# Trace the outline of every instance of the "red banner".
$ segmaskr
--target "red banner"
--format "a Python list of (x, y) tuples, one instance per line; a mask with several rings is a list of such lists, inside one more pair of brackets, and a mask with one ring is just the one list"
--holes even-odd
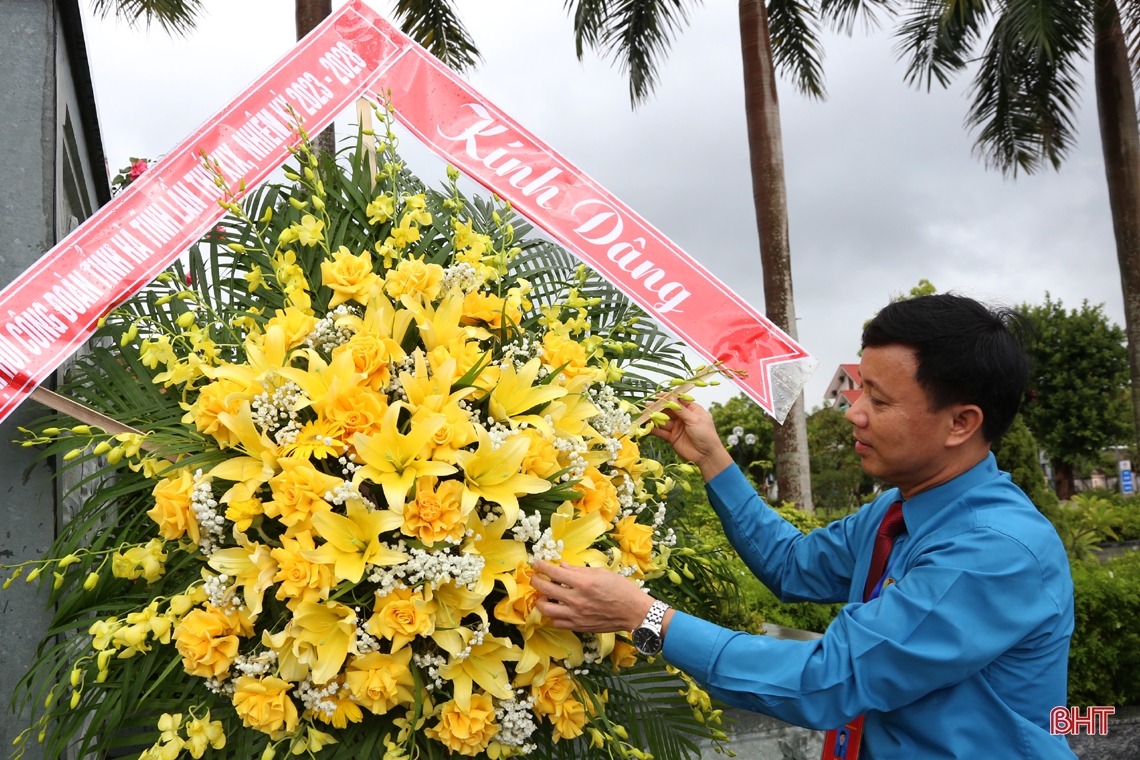
[(304, 118), (307, 131), (315, 135), (364, 93), (391, 89), (397, 118), (424, 143), (469, 176), (512, 203), (517, 210), (571, 250), (705, 358), (749, 373), (736, 383), (770, 413), (782, 421), (816, 362), (799, 346), (619, 200), (484, 99), (457, 76), (359, 0), (354, 0), (329, 17), (278, 63), (120, 195), (94, 215), (0, 293), (0, 421), (93, 333), (98, 318), (148, 283), (224, 215), (212, 174), (201, 164), (203, 152), (216, 161), (232, 185), (257, 186), (290, 157), (289, 104)]

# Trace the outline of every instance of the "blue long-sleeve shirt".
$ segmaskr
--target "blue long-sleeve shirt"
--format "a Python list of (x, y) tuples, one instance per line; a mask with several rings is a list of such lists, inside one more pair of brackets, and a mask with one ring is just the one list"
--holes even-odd
[(853, 515), (805, 535), (764, 504), (735, 464), (706, 484), (709, 497), (734, 547), (757, 577), (783, 601), (848, 602), (820, 640), (806, 642), (788, 641), (731, 631), (676, 611), (664, 641), (665, 660), (690, 674), (724, 702), (809, 728), (834, 729), (865, 712), (862, 760), (985, 758), (1040, 760), (1075, 757), (1063, 736), (1049, 735), (1049, 710), (1067, 703), (1067, 659), (1073, 624), (1073, 589), (1067, 557), (1054, 529), (990, 456), (962, 475), (903, 502), (906, 532), (897, 538), (888, 563), (890, 582), (875, 601), (861, 602), (877, 529), (888, 507), (902, 496), (892, 488)]

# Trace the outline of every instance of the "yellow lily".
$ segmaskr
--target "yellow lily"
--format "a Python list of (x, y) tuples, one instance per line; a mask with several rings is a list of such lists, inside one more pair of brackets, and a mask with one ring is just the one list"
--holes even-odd
[(441, 300), (438, 306), (434, 307), (410, 296), (402, 296), (401, 301), (408, 311), (414, 315), (424, 346), (429, 352), (440, 346), (446, 345), (457, 339), (462, 340), (469, 338), (485, 338), (491, 335), (485, 330), (479, 330), (460, 325), (464, 296), (460, 291), (452, 288)]
[(267, 327), (264, 335), (248, 336), (245, 342), (246, 362), (242, 364), (223, 364), (215, 368), (206, 370), (208, 375), (213, 378), (228, 378), (251, 389), (248, 394), (253, 395), (262, 391), (261, 383), (268, 375), (281, 369), (287, 365), (289, 359), (287, 337), (284, 329), (280, 324)]
[(278, 568), (277, 562), (271, 555), (271, 548), (259, 543), (251, 543), (246, 536), (235, 528), (234, 535), (239, 543), (239, 547), (216, 550), (210, 557), (208, 563), (210, 567), (237, 580), (237, 584), (243, 586), (243, 594), (247, 611), (252, 619), (259, 615), (262, 609), (264, 592), (273, 585)]
[(527, 554), (525, 546), (516, 540), (501, 538), (509, 526), (504, 515), (489, 524), (484, 525), (477, 514), (473, 513), (467, 526), (474, 532), (462, 548), (463, 553), (476, 553), (484, 558), (484, 567), (473, 591), (485, 597), (493, 588), (496, 579), (506, 574), (513, 573), (518, 564), (527, 562)]
[(566, 383), (567, 395), (551, 403), (544, 411), (543, 417), (549, 417), (553, 428), (564, 434), (577, 437), (598, 437), (598, 433), (585, 421), (599, 414), (597, 407), (590, 401), (586, 392), (591, 382), (591, 378), (587, 376), (577, 376)]
[(414, 314), (409, 310), (396, 308), (378, 287), (372, 292), (363, 318), (349, 313), (336, 319), (336, 326), (342, 328), (350, 328), (354, 333), (371, 332), (385, 338), (390, 338), (398, 344), (403, 342), (406, 332), (414, 318)]
[(356, 433), (353, 440), (358, 457), (365, 463), (355, 474), (354, 483), (364, 480), (382, 485), (389, 508), (403, 508), (407, 494), (417, 478), (424, 476), (445, 476), (457, 471), (452, 465), (420, 459), (430, 439), (446, 422), (445, 415), (432, 415), (413, 424), (406, 435), (400, 433), (397, 424), (401, 409), (408, 406), (402, 402), (397, 402), (388, 408), (381, 423), (381, 433), (372, 436)]
[(315, 648), (316, 661), (312, 666), (312, 681), (317, 684), (324, 684), (336, 676), (347, 658), (348, 653), (359, 654), (354, 641), (358, 618), (350, 606), (331, 601), (324, 603), (307, 602), (300, 604), (289, 627), (297, 641), (309, 644)]
[(501, 506), (507, 521), (507, 528), (514, 525), (519, 510), (517, 495), (541, 493), (551, 489), (550, 481), (520, 472), (521, 463), (529, 449), (529, 439), (524, 436), (511, 437), (496, 450), (487, 431), (480, 427), (477, 431), (480, 444), (475, 452), (458, 450), (454, 456), (465, 473), (464, 510), (473, 508), (479, 497)]
[(296, 406), (297, 410), (310, 405), (320, 414), (341, 389), (361, 384), (364, 378), (356, 373), (351, 352), (341, 352), (334, 356), (331, 363), (326, 363), (315, 351), (307, 350), (308, 362), (308, 370), (291, 367), (282, 368), (279, 372), (280, 376), (297, 384), (311, 401), (303, 401)]
[(448, 581), (436, 589), (433, 596), (435, 607), (433, 618), (438, 629), (454, 629), (459, 627), (463, 619), (471, 614), (477, 614), (485, 623), (489, 617), (482, 604), (486, 596)]
[(608, 559), (604, 553), (591, 547), (610, 527), (597, 511), (576, 518), (572, 502), (564, 502), (551, 517), (550, 524), (553, 541), (562, 543), (560, 561), (579, 566), (603, 567), (608, 565)]
[(428, 366), (423, 353), (416, 352), (416, 375), (405, 372), (400, 375), (401, 384), (406, 393), (408, 403), (414, 410), (411, 423), (413, 427), (428, 418), (440, 414), (446, 418), (446, 423), (438, 429), (428, 441), (429, 451), (424, 454), (424, 458), (451, 463), (455, 461), (455, 452), (476, 440), (476, 432), (467, 412), (460, 408), (458, 402), (478, 391), (476, 387), (467, 387), (452, 393), (451, 388), (455, 378), (457, 365), (455, 358), (449, 359), (429, 375)]
[(358, 498), (347, 502), (347, 517), (331, 512), (321, 512), (313, 515), (311, 520), (317, 533), (328, 542), (316, 550), (305, 550), (301, 552), (302, 556), (311, 561), (334, 566), (334, 574), (338, 580), (348, 580), (359, 584), (367, 564), (394, 565), (408, 560), (404, 553), (385, 548), (379, 541), (379, 534), (398, 528), (402, 523), (402, 516), (388, 510), (370, 512)]
[(440, 669), (440, 676), (453, 682), (455, 702), (464, 710), (469, 709), (473, 683), (477, 684), (490, 694), (500, 699), (511, 699), (513, 692), (504, 661), (518, 661), (522, 653), (509, 639), (489, 636), (484, 636), (482, 643), (471, 647), (470, 654), (462, 659), (460, 655), (467, 647), (475, 634), (469, 627), (462, 627), (445, 631), (437, 630), (433, 637), (437, 644), (451, 655), (448, 664)]
[(510, 361), (503, 362), (498, 383), (490, 393), (489, 413), (495, 420), (526, 421), (535, 423), (544, 422), (541, 415), (522, 415), (527, 411), (548, 405), (552, 401), (567, 395), (567, 389), (561, 386), (551, 384), (535, 386), (534, 382), (542, 365), (540, 358), (533, 358), (518, 373)]
[(230, 459), (216, 466), (207, 474), (211, 477), (236, 482), (219, 500), (223, 504), (253, 498), (257, 490), (280, 470), (276, 460), (281, 455), (280, 448), (256, 428), (253, 422), (249, 401), (242, 401), (239, 413), (235, 415), (225, 412), (218, 414), (218, 421), (232, 432), (239, 442), (237, 448), (244, 450), (247, 456)]

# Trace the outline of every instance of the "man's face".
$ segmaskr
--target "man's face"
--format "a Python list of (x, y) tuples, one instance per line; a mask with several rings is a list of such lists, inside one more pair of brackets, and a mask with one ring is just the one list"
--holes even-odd
[(866, 472), (906, 491), (911, 487), (923, 482), (941, 467), (947, 451), (945, 445), (951, 430), (953, 413), (948, 410), (932, 411), (925, 392), (915, 378), (917, 362), (913, 348), (901, 345), (865, 348), (860, 365), (864, 393), (846, 412), (847, 419), (854, 424), (855, 449)]

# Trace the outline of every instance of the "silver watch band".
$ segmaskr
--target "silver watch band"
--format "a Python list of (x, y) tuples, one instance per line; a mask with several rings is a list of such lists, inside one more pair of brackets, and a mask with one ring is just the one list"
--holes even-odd
[(641, 625), (644, 627), (650, 627), (660, 632), (665, 613), (670, 609), (670, 605), (660, 600), (656, 600), (651, 607)]

